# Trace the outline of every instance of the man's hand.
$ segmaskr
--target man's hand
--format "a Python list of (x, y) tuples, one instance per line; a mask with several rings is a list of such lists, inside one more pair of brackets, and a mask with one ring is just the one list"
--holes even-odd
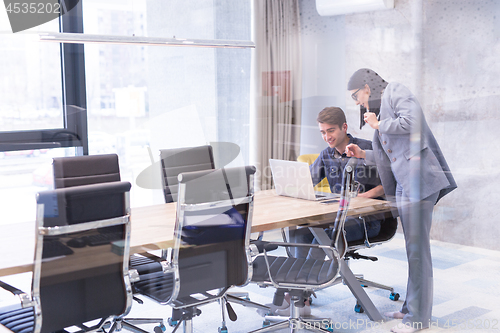
[(380, 197), (384, 195), (384, 190), (382, 185), (378, 185), (378, 186), (366, 192), (360, 193), (357, 195), (360, 197), (371, 198), (375, 198)]
[(365, 151), (360, 148), (359, 147), (358, 145), (354, 144), (350, 144), (346, 146), (346, 148), (345, 152), (348, 157), (365, 158)]
[(364, 121), (368, 124), (374, 129), (379, 129), (379, 122), (375, 113), (371, 112), (365, 112), (364, 115)]

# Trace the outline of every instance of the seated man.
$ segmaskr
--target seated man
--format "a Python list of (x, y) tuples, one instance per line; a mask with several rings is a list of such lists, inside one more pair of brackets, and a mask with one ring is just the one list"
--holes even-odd
[[(345, 155), (345, 148), (348, 144), (352, 143), (369, 150), (373, 149), (371, 141), (354, 137), (347, 133), (348, 128), (343, 110), (337, 107), (327, 107), (318, 114), (317, 120), (322, 138), (328, 145), (310, 167), (313, 184), (316, 185), (326, 177), (332, 193), (340, 193), (342, 184), (343, 171), (350, 158)], [(383, 199), (384, 191), (375, 166), (368, 166), (364, 164), (364, 160), (359, 160), (355, 170), (355, 180), (360, 183), (358, 196), (362, 197)], [(345, 224), (346, 238), (348, 242), (376, 236), (380, 231), (381, 217), (375, 215), (364, 218), (366, 223), (366, 230), (362, 219), (358, 217), (347, 217)], [(314, 238), (307, 227), (294, 230), (290, 230), (291, 242), (308, 243), (314, 242)], [(324, 258), (325, 254), (323, 250), (319, 249), (296, 248), (296, 256), (318, 259)]]
[[(342, 185), (343, 171), (350, 158), (346, 156), (344, 152), (347, 145), (353, 142), (365, 150), (372, 150), (372, 145), (371, 141), (353, 137), (346, 132), (348, 128), (343, 110), (337, 107), (327, 107), (320, 112), (317, 119), (321, 135), (329, 147), (323, 150), (310, 167), (313, 184), (317, 186), (326, 176), (332, 193), (340, 193)], [(361, 158), (356, 165), (355, 174), (355, 180), (360, 183), (358, 196), (362, 197), (383, 199), (384, 191), (375, 166), (367, 166)], [(367, 217), (363, 217), (364, 221), (358, 217), (348, 217), (345, 222), (346, 241), (350, 242), (379, 235), (383, 216), (375, 214)], [(277, 289), (272, 304), (268, 304), (271, 314), (289, 316), (289, 309), (290, 297), (283, 290)], [(316, 243), (314, 237), (307, 227), (290, 230), (290, 242), (303, 243)], [(295, 257), (302, 258), (321, 259), (325, 258), (325, 252), (321, 249), (312, 249), (295, 247)], [(300, 316), (308, 316), (311, 312), (308, 300), (303, 307), (299, 307)], [(327, 233), (331, 238), (331, 229), (327, 229)]]

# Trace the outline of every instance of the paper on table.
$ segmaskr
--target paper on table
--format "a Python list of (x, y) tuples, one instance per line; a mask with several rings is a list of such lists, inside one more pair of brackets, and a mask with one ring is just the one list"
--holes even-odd
[(231, 218), (231, 217), (226, 214), (213, 214), (215, 215), (210, 215), (190, 216), (186, 217), (186, 225), (206, 226), (209, 225), (229, 225), (234, 224), (234, 222)]

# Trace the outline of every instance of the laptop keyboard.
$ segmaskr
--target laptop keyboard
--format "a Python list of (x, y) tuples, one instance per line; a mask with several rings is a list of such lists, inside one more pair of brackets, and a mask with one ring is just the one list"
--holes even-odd
[(42, 257), (43, 259), (61, 256), (70, 255), (74, 253), (72, 249), (65, 245), (60, 241), (56, 239), (45, 239), (43, 243), (43, 248)]
[(123, 239), (123, 233), (121, 232), (109, 232), (111, 233), (94, 234), (96, 235), (85, 236), (85, 240), (88, 245), (91, 246), (97, 246), (107, 244), (112, 242), (115, 241)]

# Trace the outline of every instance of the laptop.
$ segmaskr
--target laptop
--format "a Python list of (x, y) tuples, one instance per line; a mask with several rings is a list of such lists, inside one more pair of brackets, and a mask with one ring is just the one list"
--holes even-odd
[(338, 194), (315, 191), (313, 184), (308, 163), (302, 162), (271, 159), (269, 161), (276, 192), (279, 195), (315, 201), (328, 199), (339, 198)]

